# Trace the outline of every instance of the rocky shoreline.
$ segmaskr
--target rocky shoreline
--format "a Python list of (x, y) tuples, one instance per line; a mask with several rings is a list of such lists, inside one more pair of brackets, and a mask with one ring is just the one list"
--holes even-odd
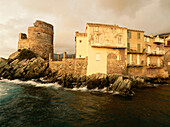
[(167, 83), (165, 82), (159, 78), (151, 79), (152, 78), (147, 78), (135, 76), (131, 76), (115, 74), (103, 74), (99, 73), (97, 74), (93, 74), (89, 76), (84, 76), (69, 74), (65, 74), (59, 71), (54, 72), (53, 74), (51, 70), (50, 70), (48, 61), (46, 61), (40, 57), (35, 57), (28, 59), (22, 59), (22, 60), (17, 57), (13, 58), (15, 59), (8, 59), (8, 60), (1, 58), (0, 61), (0, 79), (3, 78), (11, 80), (17, 79), (25, 81), (28, 80), (35, 79), (35, 81), (43, 83), (54, 83), (56, 82), (62, 86), (68, 88), (76, 88), (87, 87), (87, 89), (106, 89), (106, 91), (115, 92), (119, 92), (120, 95), (125, 96), (132, 96), (134, 92), (133, 93), (134, 88), (152, 88), (156, 86), (153, 84), (160, 84)]

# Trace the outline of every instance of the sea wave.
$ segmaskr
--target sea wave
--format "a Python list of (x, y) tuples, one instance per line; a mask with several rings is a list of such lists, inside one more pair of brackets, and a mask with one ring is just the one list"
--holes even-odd
[(93, 89), (88, 89), (87, 86), (85, 86), (77, 88), (78, 87), (70, 88), (65, 88), (60, 85), (56, 82), (57, 83), (44, 83), (38, 82), (33, 79), (33, 80), (26, 81), (22, 81), (17, 79), (13, 80), (3, 79), (1, 81), (0, 79), (0, 83), (3, 82), (15, 84), (22, 85), (31, 85), (37, 87), (47, 87), (56, 89), (61, 88), (63, 88), (65, 90), (74, 91), (89, 92), (95, 92), (108, 93), (112, 94), (116, 95), (114, 94), (118, 94), (120, 93), (116, 91), (112, 92), (114, 91), (108, 91), (107, 88), (108, 87), (106, 87), (102, 89), (97, 89), (99, 88)]

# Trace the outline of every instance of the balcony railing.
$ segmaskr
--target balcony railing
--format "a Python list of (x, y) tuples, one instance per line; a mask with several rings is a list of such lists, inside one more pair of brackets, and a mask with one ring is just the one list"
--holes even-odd
[(163, 44), (164, 43), (164, 39), (160, 38), (159, 37), (158, 35), (154, 40), (154, 43), (157, 44)]
[(165, 54), (165, 51), (163, 50), (158, 50), (160, 51), (153, 50), (151, 51), (147, 50), (147, 54), (151, 56), (154, 55), (156, 55), (161, 56)]
[(141, 67), (145, 66), (143, 59), (140, 63), (139, 63), (132, 61), (131, 64), (129, 60), (127, 66), (130, 67)]
[(160, 69), (164, 67), (164, 65), (163, 64), (157, 65), (159, 64), (151, 64), (147, 65), (147, 68), (150, 69)]

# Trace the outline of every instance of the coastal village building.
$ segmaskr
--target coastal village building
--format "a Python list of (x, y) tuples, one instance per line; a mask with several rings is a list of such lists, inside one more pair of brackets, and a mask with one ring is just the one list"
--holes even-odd
[[(75, 42), (76, 44), (75, 48), (76, 58), (88, 58), (87, 67), (87, 76), (94, 73), (98, 73), (113, 74), (111, 73), (124, 74), (141, 76), (154, 77), (168, 77), (168, 72), (167, 67), (170, 68), (170, 58), (166, 54), (169, 50), (170, 44), (170, 40), (169, 36), (164, 37), (164, 38), (157, 36), (156, 37), (144, 35), (144, 31), (128, 29), (123, 27), (119, 27), (118, 25), (111, 25), (99, 24), (87, 23), (85, 33), (76, 32)], [(165, 55), (167, 60), (165, 62)], [(167, 62), (167, 66), (166, 65)]]
[[(127, 54), (127, 28), (120, 27), (116, 25), (112, 26), (110, 25), (96, 24), (88, 23), (86, 27), (86, 33), (80, 33), (76, 32), (76, 58), (83, 58), (88, 57), (87, 74), (88, 75), (95, 73), (103, 73), (107, 74), (118, 73), (125, 74), (127, 69), (127, 58), (126, 60)], [(86, 50), (85, 52), (83, 51)]]
[[(153, 37), (153, 35), (149, 36), (145, 35), (144, 31), (138, 30), (134, 30), (123, 27), (119, 27), (118, 25), (111, 25), (101, 24), (87, 23), (85, 33), (76, 32), (75, 39), (75, 59), (73, 54), (71, 57), (67, 57), (66, 51), (62, 56), (58, 54), (54, 61), (53, 44), (53, 26), (45, 22), (37, 20), (34, 24), (34, 26), (28, 28), (28, 38), (26, 34), (22, 33), (19, 34), (18, 51), (24, 49), (28, 49), (34, 52), (38, 55), (47, 60), (49, 60), (49, 66), (53, 72), (58, 71), (59, 73), (63, 73), (83, 75), (89, 75), (97, 73), (112, 74), (116, 74), (131, 75), (147, 77), (168, 77), (168, 71), (170, 75), (170, 34), (163, 34)], [(10, 57), (15, 56), (16, 52), (10, 56)]]

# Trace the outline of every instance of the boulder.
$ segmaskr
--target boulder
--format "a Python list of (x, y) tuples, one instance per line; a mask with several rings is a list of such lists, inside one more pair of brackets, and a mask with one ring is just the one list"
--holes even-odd
[(118, 85), (124, 85), (123, 82), (124, 84), (123, 79), (123, 77), (121, 75), (120, 78), (119, 76), (113, 84), (111, 84), (110, 88), (111, 86), (111, 90), (112, 90), (115, 91), (113, 90), (119, 91), (119, 87), (121, 87)]

